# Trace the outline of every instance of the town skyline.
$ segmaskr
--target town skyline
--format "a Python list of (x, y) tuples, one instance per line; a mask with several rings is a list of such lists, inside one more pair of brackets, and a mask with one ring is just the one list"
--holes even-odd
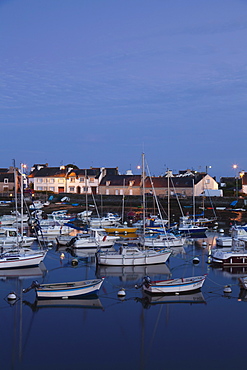
[(19, 163), (49, 163), (50, 167), (58, 164), (75, 163), (80, 167), (93, 166), (120, 167), (120, 171), (133, 170), (140, 164), (141, 153), (145, 152), (151, 173), (162, 174), (168, 168), (175, 172), (181, 169), (191, 168), (198, 170), (212, 165), (210, 173), (218, 178), (223, 174), (227, 176), (235, 175), (234, 164), (238, 165), (239, 171), (247, 170), (245, 147), (247, 113), (245, 91), (247, 50), (246, 46), (247, 32), (247, 4), (240, 0), (226, 0), (199, 2), (195, 0), (135, 1), (96, 0), (92, 2), (77, 0), (71, 2), (60, 0), (36, 2), (29, 0), (4, 0), (0, 5), (1, 39), (0, 85), (1, 159), (5, 166), (10, 165), (13, 158)]

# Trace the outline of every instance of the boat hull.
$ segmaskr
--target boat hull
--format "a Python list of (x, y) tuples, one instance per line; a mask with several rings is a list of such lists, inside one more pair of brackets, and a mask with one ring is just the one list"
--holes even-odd
[(77, 296), (83, 296), (92, 294), (96, 294), (100, 288), (104, 280), (104, 278), (98, 279), (79, 282), (65, 283), (45, 284), (41, 284), (39, 288), (36, 288), (36, 294), (38, 298), (50, 299), (51, 298), (68, 298)]
[(143, 290), (148, 293), (155, 294), (175, 294), (184, 293), (182, 294), (189, 293), (195, 291), (200, 290), (203, 285), (206, 278), (206, 276), (200, 276), (198, 277), (194, 277), (174, 279), (145, 283), (143, 285)]
[(247, 252), (233, 252), (235, 251), (227, 252), (226, 252), (218, 250), (212, 253), (212, 263), (217, 264), (223, 266), (247, 266)]
[(147, 250), (139, 253), (137, 252), (120, 254), (108, 252), (102, 252), (96, 254), (97, 264), (101, 265), (116, 266), (132, 266), (143, 265), (156, 264), (165, 263), (171, 255), (171, 251), (164, 251), (158, 252)]
[(0, 269), (7, 269), (20, 268), (38, 266), (43, 260), (45, 258), (46, 252), (42, 252), (38, 253), (22, 255), (14, 254), (9, 254), (4, 257), (0, 258)]

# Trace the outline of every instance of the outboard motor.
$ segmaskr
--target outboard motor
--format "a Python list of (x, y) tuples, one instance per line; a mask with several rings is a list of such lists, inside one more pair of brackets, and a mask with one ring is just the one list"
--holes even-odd
[(151, 282), (151, 278), (149, 276), (145, 276), (143, 279), (143, 285), (145, 285), (146, 287), (150, 287), (149, 286)]
[(23, 289), (23, 293), (27, 293), (28, 292), (32, 289), (38, 288), (40, 285), (37, 280), (35, 281), (31, 282), (33, 283), (28, 287), (29, 288)]
[(77, 237), (73, 237), (66, 245), (69, 247), (73, 246), (73, 245), (78, 238)]
[(151, 282), (151, 278), (149, 276), (145, 276), (143, 279), (141, 284), (136, 284), (135, 287), (137, 289), (141, 288), (144, 284), (147, 288), (149, 286)]

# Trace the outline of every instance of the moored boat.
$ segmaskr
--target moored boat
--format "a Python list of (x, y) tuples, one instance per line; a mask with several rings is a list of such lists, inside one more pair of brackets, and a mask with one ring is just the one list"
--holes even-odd
[(172, 252), (171, 250), (167, 248), (160, 250), (143, 250), (135, 246), (130, 247), (126, 246), (127, 247), (123, 246), (117, 251), (112, 252), (108, 251), (98, 251), (96, 254), (96, 260), (97, 264), (101, 265), (116, 266), (125, 266), (144, 265), (164, 263), (168, 260)]
[(147, 275), (143, 280), (142, 287), (145, 292), (153, 294), (174, 294), (185, 293), (200, 290), (204, 283), (206, 278), (206, 274), (201, 276), (189, 277), (183, 278), (167, 279), (169, 280), (152, 281)]
[(96, 294), (100, 288), (104, 280), (104, 278), (100, 279), (96, 279), (80, 281), (73, 282), (53, 283), (44, 284), (40, 284), (36, 281), (33, 282), (31, 286), (23, 291), (25, 293), (32, 289), (35, 289), (38, 298), (67, 298), (72, 297), (92, 294)]

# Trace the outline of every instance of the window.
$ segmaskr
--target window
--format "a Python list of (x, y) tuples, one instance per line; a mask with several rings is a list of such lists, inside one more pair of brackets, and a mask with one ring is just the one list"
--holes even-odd
[(38, 186), (37, 189), (38, 191), (42, 191), (44, 189), (40, 186)]
[(84, 177), (80, 177), (82, 178), (79, 178), (79, 182), (84, 182), (85, 181)]
[(74, 183), (75, 182), (75, 178), (73, 177), (74, 178), (70, 178), (70, 182)]
[(94, 178), (90, 178), (90, 182), (94, 182), (96, 180)]
[(206, 184), (210, 184), (210, 179), (206, 179), (205, 182)]
[(42, 183), (43, 181), (43, 179), (42, 178), (38, 178), (37, 181), (37, 183)]
[(70, 186), (69, 188), (69, 192), (74, 192), (75, 191), (75, 187), (74, 186)]
[(4, 178), (4, 184), (8, 184), (8, 178)]
[(49, 187), (49, 190), (54, 192), (55, 191), (55, 187)]
[(106, 186), (110, 186), (110, 181), (106, 181)]
[(64, 179), (58, 179), (58, 183), (64, 183)]
[(88, 192), (88, 187), (84, 187), (83, 190), (83, 192)]
[(115, 195), (119, 195), (119, 190), (117, 188), (115, 191)]
[(51, 178), (50, 181), (50, 183), (54, 183), (55, 181), (55, 179)]

